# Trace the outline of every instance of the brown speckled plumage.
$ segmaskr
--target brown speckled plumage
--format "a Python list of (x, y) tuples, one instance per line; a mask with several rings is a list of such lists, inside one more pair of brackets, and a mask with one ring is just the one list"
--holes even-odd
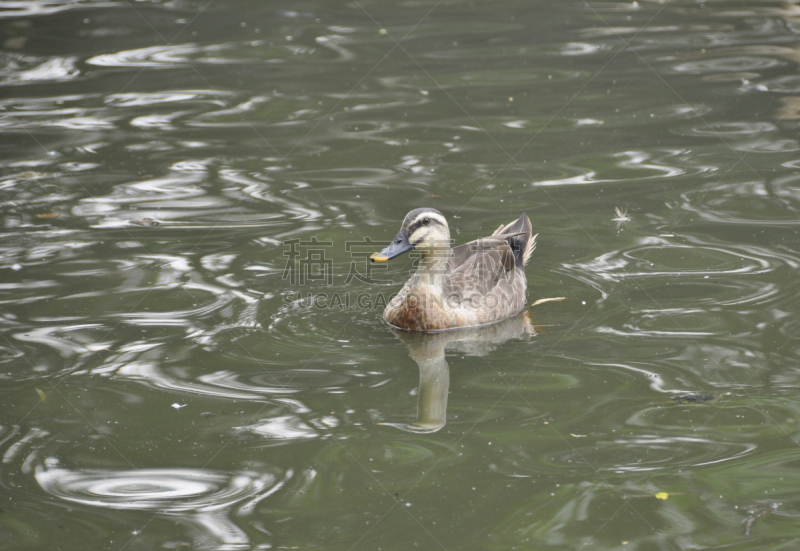
[[(509, 317), (523, 310), (526, 300), (526, 281), (524, 267), (535, 245), (535, 236), (531, 236), (531, 223), (525, 214), (507, 227), (501, 226), (493, 235), (450, 249), (449, 244), (449, 229), (441, 214), (433, 209), (416, 209), (407, 215), (399, 235), (411, 228), (411, 237), (421, 235), (417, 242), (410, 241), (421, 254), (420, 265), (417, 271), (385, 308), (383, 317), (391, 326), (412, 331), (434, 331), (492, 323)], [(424, 220), (426, 213), (430, 213), (426, 227), (420, 229), (420, 221)]]

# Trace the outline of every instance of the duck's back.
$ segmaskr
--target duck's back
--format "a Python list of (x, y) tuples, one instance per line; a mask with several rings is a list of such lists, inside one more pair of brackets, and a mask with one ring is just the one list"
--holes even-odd
[(503, 319), (520, 311), (525, 306), (526, 282), (524, 270), (517, 266), (514, 252), (507, 240), (489, 236), (454, 248), (450, 263), (449, 273), (445, 280), (444, 290), (447, 304), (452, 309), (456, 310), (464, 325), (475, 325), (489, 323)]

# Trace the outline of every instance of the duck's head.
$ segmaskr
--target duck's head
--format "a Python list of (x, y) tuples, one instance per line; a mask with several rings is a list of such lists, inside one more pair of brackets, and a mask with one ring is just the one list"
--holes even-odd
[(419, 208), (411, 211), (406, 215), (400, 230), (390, 245), (378, 253), (374, 253), (370, 258), (373, 261), (387, 261), (412, 249), (420, 250), (425, 254), (431, 254), (437, 251), (443, 251), (448, 249), (450, 244), (450, 236), (449, 229), (446, 219), (438, 210), (430, 208)]

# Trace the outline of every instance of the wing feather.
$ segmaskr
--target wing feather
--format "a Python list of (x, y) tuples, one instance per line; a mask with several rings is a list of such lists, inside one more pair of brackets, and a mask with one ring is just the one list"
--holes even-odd
[(515, 268), (515, 257), (514, 252), (506, 240), (489, 237), (468, 243), (454, 248), (449, 271), (450, 275), (446, 284), (446, 290), (447, 294), (456, 293), (464, 300), (475, 294), (484, 296), (494, 291), (501, 282), (509, 278)]
[(535, 247), (535, 236), (532, 236), (532, 227), (529, 219), (526, 214), (522, 214), (517, 220), (510, 224), (495, 232), (492, 236), (506, 239), (515, 253), (515, 257), (519, 266), (523, 266), (527, 264)]

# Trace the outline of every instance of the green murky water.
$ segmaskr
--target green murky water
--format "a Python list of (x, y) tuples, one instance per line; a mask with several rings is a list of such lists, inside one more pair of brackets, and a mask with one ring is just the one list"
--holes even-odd
[[(1, 3), (0, 123), (2, 224), (0, 239), (0, 546), (4, 549), (383, 549), (793, 549), (800, 543), (798, 292), (800, 205), (800, 8), (790, 1), (488, 2), (79, 2), (31, 0)], [(441, 209), (458, 244), (487, 234), (525, 211), (540, 237), (528, 274), (528, 300), (559, 297), (499, 326), (427, 337), (393, 332), (380, 319), (381, 306), (415, 266), (408, 256), (372, 270), (366, 256), (395, 234), (406, 212), (421, 205)]]

